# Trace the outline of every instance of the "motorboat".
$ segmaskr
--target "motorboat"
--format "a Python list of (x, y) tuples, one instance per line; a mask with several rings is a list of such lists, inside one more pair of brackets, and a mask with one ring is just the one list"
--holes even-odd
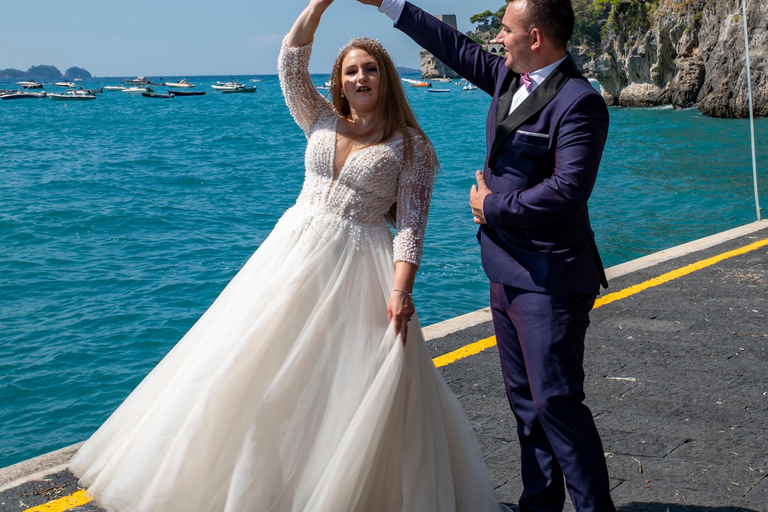
[(161, 98), (165, 99), (172, 98), (175, 96), (171, 94), (156, 93), (152, 88), (148, 87), (147, 87), (145, 91), (141, 93), (143, 97), (156, 98)]
[(241, 85), (234, 87), (220, 90), (223, 94), (235, 93), (255, 93), (257, 89), (256, 86), (250, 86)]
[(162, 85), (170, 87), (189, 88), (195, 87), (195, 84), (188, 83), (187, 79), (183, 79), (176, 82), (166, 82)]
[(409, 84), (410, 87), (430, 87), (433, 85), (429, 82), (417, 82)]
[(317, 89), (320, 90), (330, 90), (331, 85), (330, 81), (325, 81), (323, 85), (321, 86), (317, 86)]
[(445, 77), (441, 78), (433, 78), (434, 83), (435, 82), (446, 83), (452, 83), (452, 79)]
[(232, 89), (240, 87), (245, 87), (245, 85), (235, 81), (233, 79), (228, 82), (217, 81), (217, 84), (210, 86), (214, 89), (219, 90), (223, 90)]
[(130, 94), (138, 94), (142, 93), (147, 92), (147, 88), (146, 86), (142, 87), (135, 86), (133, 87), (124, 88), (122, 92)]
[(127, 80), (125, 83), (131, 85), (145, 85), (149, 83), (149, 81), (144, 76), (140, 76), (135, 79), (131, 80)]
[(96, 96), (89, 91), (81, 90), (72, 90), (62, 93), (52, 93), (48, 95), (54, 100), (61, 101), (80, 101), (95, 100)]
[(14, 90), (8, 90), (0, 89), (0, 96), (8, 94), (16, 93), (17, 92), (14, 88)]
[(463, 90), (467, 91), (471, 91), (479, 89), (478, 88), (477, 86), (471, 83), (469, 83), (463, 87)]
[(108, 91), (123, 91), (127, 88), (123, 86), (105, 86), (104, 85), (103, 90)]
[(206, 94), (206, 91), (185, 91), (183, 90), (179, 91), (173, 90), (169, 90), (168, 93), (175, 96), (201, 96)]
[(427, 92), (432, 93), (447, 93), (451, 92), (451, 89), (445, 89), (431, 88), (433, 89), (428, 89)]
[(75, 83), (71, 82), (61, 81), (63, 82), (56, 82), (55, 85), (59, 87), (72, 88), (78, 87)]
[(5, 100), (20, 99), (24, 99), (45, 98), (48, 94), (45, 92), (32, 92), (25, 90), (19, 90), (19, 91), (8, 93), (10, 94), (3, 94), (0, 99)]
[(39, 89), (43, 88), (43, 84), (38, 82), (32, 81), (19, 81), (21, 82), (17, 82), (17, 84), (25, 89)]

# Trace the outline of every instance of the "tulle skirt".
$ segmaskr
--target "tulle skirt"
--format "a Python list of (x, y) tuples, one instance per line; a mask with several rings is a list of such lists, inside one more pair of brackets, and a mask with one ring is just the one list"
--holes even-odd
[(386, 224), (361, 224), (331, 215), (312, 215), (295, 207), (285, 213), (275, 229), (192, 328), (77, 453), (70, 467), (101, 506), (111, 511), (214, 512), (363, 512), (487, 512), (499, 510), (479, 448), (464, 412), (429, 357), (416, 316), (410, 321), (406, 348), (387, 319), (387, 302), (393, 282), (392, 237)]

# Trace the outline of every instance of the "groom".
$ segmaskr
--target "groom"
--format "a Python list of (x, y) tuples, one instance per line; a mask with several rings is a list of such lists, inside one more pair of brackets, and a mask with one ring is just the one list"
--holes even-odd
[(474, 41), (404, 0), (357, 0), (375, 6), (395, 20), (395, 26), (450, 67), (493, 97), (486, 125), (487, 151), (484, 171), (477, 171), (477, 186), (471, 187), (470, 204), (477, 225), (483, 266), (489, 279), (492, 314), (507, 394), (518, 425), (524, 490), (519, 501), (520, 511), (561, 512), (565, 501), (564, 480), (576, 511), (615, 511), (609, 492), (609, 481), (601, 442), (589, 408), (583, 404), (583, 364), (584, 340), (590, 313), (601, 284), (608, 287), (589, 221), (587, 202), (592, 192), (608, 131), (608, 111), (602, 98), (581, 74), (565, 49), (575, 27), (571, 0), (512, 0), (508, 5), (497, 40), (507, 50), (504, 57), (492, 55)]

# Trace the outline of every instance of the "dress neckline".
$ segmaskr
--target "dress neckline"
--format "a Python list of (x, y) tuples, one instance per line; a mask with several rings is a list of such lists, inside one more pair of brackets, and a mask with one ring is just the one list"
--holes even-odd
[(342, 118), (337, 115), (335, 122), (333, 133), (333, 148), (330, 161), (330, 166), (331, 181), (326, 196), (326, 203), (330, 201), (332, 194), (336, 187), (335, 186), (345, 170), (355, 157), (360, 153), (367, 149), (383, 146), (393, 145), (404, 141), (405, 137), (397, 139), (365, 146), (350, 153), (336, 175), (334, 167), (335, 158), (337, 153), (337, 146), (339, 131), (339, 123)]

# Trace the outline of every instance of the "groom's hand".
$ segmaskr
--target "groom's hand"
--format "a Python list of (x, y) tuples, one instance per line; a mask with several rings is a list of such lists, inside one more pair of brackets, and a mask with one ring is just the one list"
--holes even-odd
[(359, 2), (366, 5), (372, 5), (377, 7), (377, 8), (381, 6), (383, 0), (358, 0), (358, 2)]
[(482, 171), (478, 170), (476, 174), (477, 185), (473, 185), (470, 192), (470, 204), (474, 218), (474, 222), (477, 224), (487, 224), (483, 213), (483, 206), (485, 197), (492, 193), (485, 182), (484, 176)]

